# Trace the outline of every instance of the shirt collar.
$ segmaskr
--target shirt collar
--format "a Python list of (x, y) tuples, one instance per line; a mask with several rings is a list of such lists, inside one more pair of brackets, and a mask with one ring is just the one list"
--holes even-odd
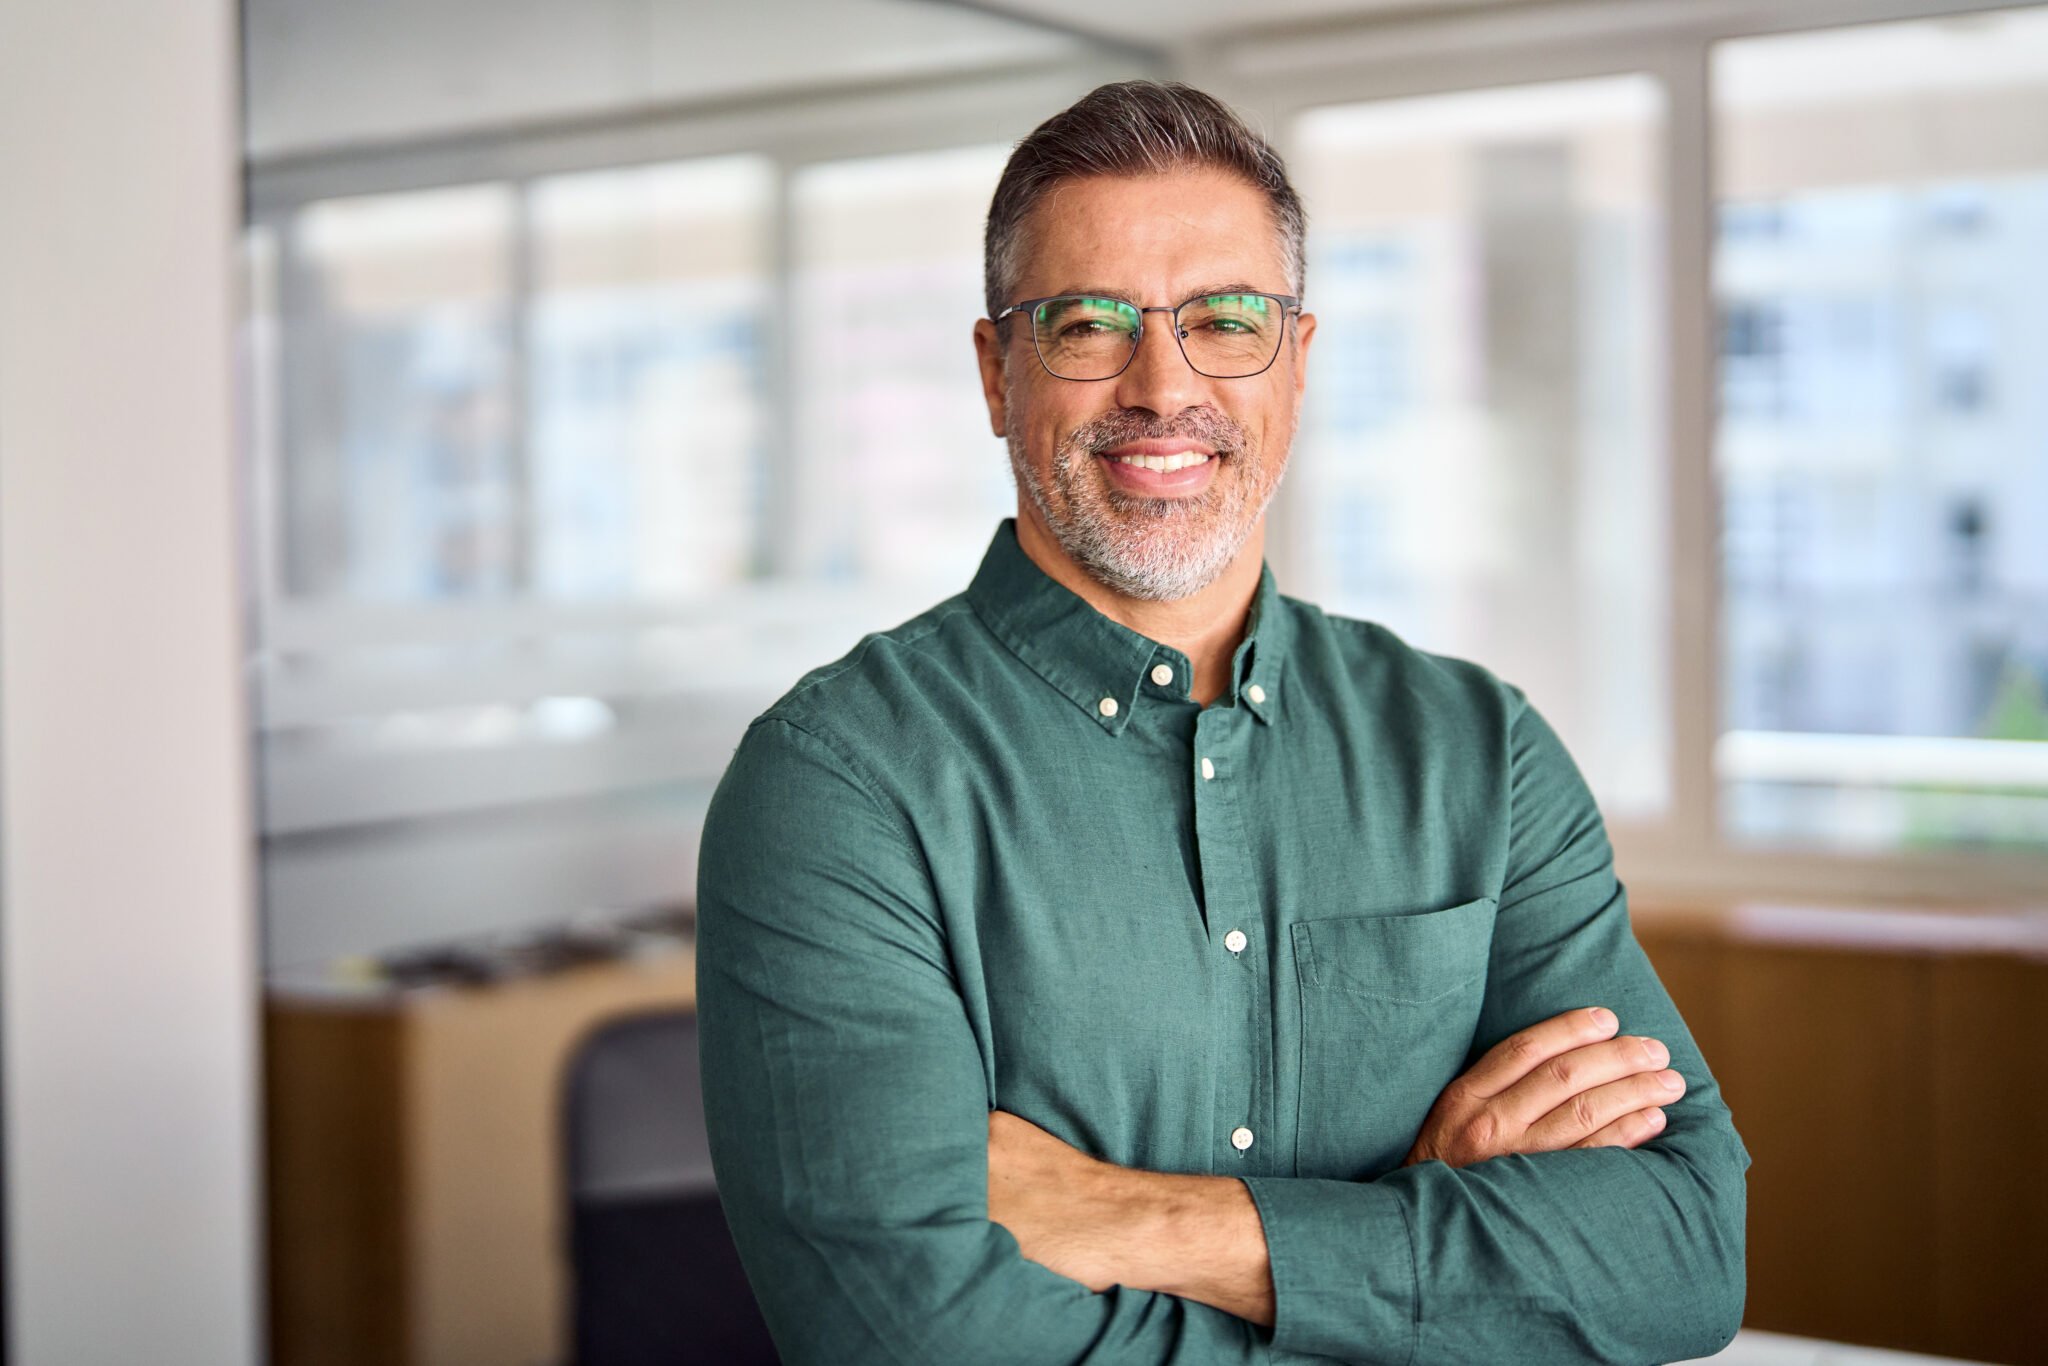
[[(1016, 537), (1016, 518), (1003, 518), (965, 595), (983, 623), (1022, 661), (1111, 734), (1121, 734), (1144, 694), (1188, 700), (1191, 664), (1181, 651), (1153, 640), (1110, 619), (1046, 573), (1023, 550)], [(1263, 562), (1244, 637), (1234, 652), (1227, 691), (1212, 706), (1242, 707), (1268, 725), (1277, 713), (1289, 622), (1269, 563)], [(1154, 682), (1153, 673), (1162, 664), (1171, 670), (1168, 683)]]

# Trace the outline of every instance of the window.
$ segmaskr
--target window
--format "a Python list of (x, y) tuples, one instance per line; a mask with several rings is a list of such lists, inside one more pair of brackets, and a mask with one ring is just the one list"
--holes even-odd
[[(1963, 845), (2048, 845), (2048, 407), (2033, 380), (2048, 364), (2048, 141), (2048, 13), (2013, 12), (1733, 41), (1719, 46), (1713, 64), (1721, 231), (1715, 266), (1722, 330), (1723, 410), (1715, 459), (1723, 496), (1723, 713), (1715, 763), (1727, 830), (1742, 842), (1864, 850)], [(1758, 402), (1768, 362), (1779, 401)], [(1765, 210), (1781, 228), (1757, 231)]]
[(295, 597), (412, 600), (502, 595), (523, 586), (525, 557), (519, 534), (523, 491), (510, 404), (515, 335), (511, 285), (515, 200), (507, 185), (481, 185), (329, 201), (308, 206), (294, 222), (293, 265), (284, 325), (287, 460), (282, 470), (284, 588)]
[(1289, 509), (1303, 549), (1291, 589), (1335, 611), (1383, 622), (1423, 649), (1475, 658), (1524, 689), (1562, 733), (1610, 816), (1652, 817), (1667, 804), (1670, 768), (1666, 630), (1668, 583), (1662, 413), (1655, 360), (1663, 329), (1658, 283), (1660, 93), (1647, 77), (1623, 76), (1310, 110), (1298, 120), (1290, 164), (1311, 215), (1306, 301), (1320, 320), (1301, 439), (1288, 477)]
[(760, 157), (739, 156), (554, 177), (536, 181), (529, 192), (532, 239), (526, 412), (532, 458), (533, 590), (556, 599), (685, 598), (740, 581), (753, 573), (763, 532), (763, 328), (770, 301), (771, 169)]
[(792, 311), (796, 437), (792, 454), (797, 498), (791, 560), (801, 574), (917, 584), (937, 597), (959, 590), (971, 577), (998, 519), (1015, 511), (1016, 494), (1004, 445), (991, 435), (969, 329), (983, 314), (982, 224), (1009, 148), (997, 146), (816, 164), (797, 173), (791, 187), (795, 252)]

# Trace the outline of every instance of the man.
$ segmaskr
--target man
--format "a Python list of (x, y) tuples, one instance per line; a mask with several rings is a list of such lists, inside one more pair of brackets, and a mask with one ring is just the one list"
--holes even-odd
[(748, 1275), (787, 1363), (818, 1363), (1649, 1362), (1712, 1354), (1734, 1335), (1742, 1310), (1746, 1153), (1698, 1050), (1633, 937), (1600, 814), (1564, 747), (1520, 691), (1476, 664), (1417, 651), (1384, 629), (1281, 596), (1263, 559), (1264, 513), (1289, 457), (1315, 324), (1301, 309), (1303, 212), (1276, 155), (1217, 101), (1183, 86), (1136, 82), (1100, 88), (1023, 140), (1003, 173), (987, 223), (988, 318), (973, 333), (994, 433), (1006, 438), (1020, 496), (967, 590), (808, 675), (749, 728), (710, 806), (700, 866), (698, 967), (705, 1098), (719, 1189)]

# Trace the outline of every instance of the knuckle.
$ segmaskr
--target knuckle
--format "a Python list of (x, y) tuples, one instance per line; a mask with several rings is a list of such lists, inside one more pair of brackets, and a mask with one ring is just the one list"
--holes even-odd
[(1516, 1061), (1532, 1065), (1541, 1056), (1541, 1045), (1534, 1036), (1526, 1032), (1509, 1036), (1506, 1042), (1508, 1056)]
[(1562, 1086), (1571, 1087), (1577, 1071), (1568, 1060), (1568, 1054), (1551, 1057), (1544, 1065), (1544, 1070), (1548, 1076)]
[(1457, 1136), (1459, 1147), (1467, 1152), (1478, 1154), (1490, 1154), (1500, 1131), (1496, 1116), (1489, 1110), (1482, 1110), (1467, 1118), (1459, 1128)]
[(1590, 1097), (1590, 1093), (1581, 1092), (1573, 1096), (1571, 1103), (1573, 1116), (1577, 1126), (1583, 1130), (1591, 1131), (1598, 1128), (1598, 1117)]

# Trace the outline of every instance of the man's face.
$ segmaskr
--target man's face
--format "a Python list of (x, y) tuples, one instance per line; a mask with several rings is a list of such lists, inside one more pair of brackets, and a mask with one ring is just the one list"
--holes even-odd
[[(1206, 586), (1233, 561), (1253, 535), (1282, 476), (1297, 423), (1313, 317), (1302, 315), (1287, 329), (1272, 367), (1254, 377), (1219, 379), (1199, 375), (1182, 354), (1167, 313), (1150, 313), (1131, 363), (1113, 380), (1073, 381), (1047, 374), (1034, 353), (1030, 317), (1016, 314), (1000, 332), (986, 320), (976, 325), (976, 342), (994, 432), (1006, 438), (1020, 490), (1019, 517), (1034, 519), (1091, 576), (1125, 596), (1154, 600), (1184, 598)], [(1061, 182), (1034, 208), (1026, 229), (1027, 262), (1010, 301), (1080, 292), (1116, 297), (1141, 306), (1176, 305), (1196, 295), (1248, 291), (1291, 293), (1274, 218), (1263, 192), (1232, 174), (1204, 169), (1140, 177), (1097, 177)], [(1124, 458), (1190, 455), (1200, 462), (1177, 470), (1147, 469)]]

